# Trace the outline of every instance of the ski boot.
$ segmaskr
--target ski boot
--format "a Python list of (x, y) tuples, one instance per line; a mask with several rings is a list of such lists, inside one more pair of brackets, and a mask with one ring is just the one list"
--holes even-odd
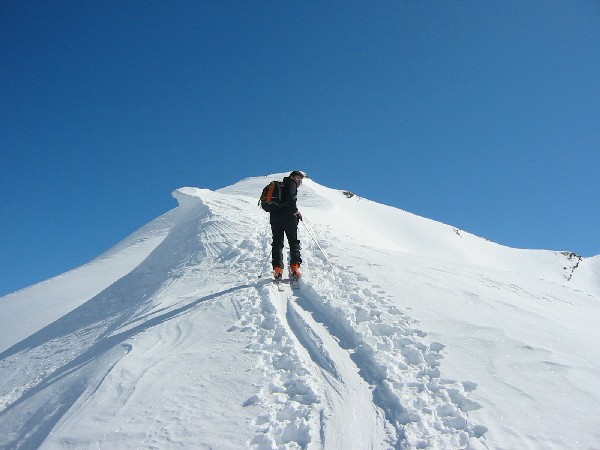
[(299, 289), (300, 287), (300, 279), (301, 273), (299, 268), (299, 264), (291, 264), (290, 267), (289, 278), (290, 276), (290, 284), (293, 290), (294, 289)]
[(275, 281), (280, 281), (282, 278), (283, 272), (283, 268), (276, 266), (273, 269), (273, 274)]
[(290, 277), (292, 277), (298, 279), (300, 278), (301, 274), (300, 269), (300, 265), (295, 263), (296, 264), (291, 264), (290, 269)]

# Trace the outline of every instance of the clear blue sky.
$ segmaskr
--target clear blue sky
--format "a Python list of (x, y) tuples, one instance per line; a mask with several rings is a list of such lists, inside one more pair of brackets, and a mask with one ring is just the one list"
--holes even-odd
[(194, 1), (14, 1), (0, 1), (0, 175), (1, 223), (0, 296), (84, 264), (146, 223), (177, 205), (169, 193), (182, 185), (218, 189), (243, 178), (294, 169), (305, 170), (315, 181), (453, 225), (508, 246), (574, 251), (585, 256), (599, 255), (600, 141), (600, 2), (594, 1)]

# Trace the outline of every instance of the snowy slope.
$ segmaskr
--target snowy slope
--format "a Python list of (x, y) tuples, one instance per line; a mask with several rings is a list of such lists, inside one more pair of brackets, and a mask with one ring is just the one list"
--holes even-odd
[[(86, 265), (4, 297), (0, 303), (0, 316), (3, 321), (0, 330), (0, 352), (18, 342), (57, 319), (96, 295), (140, 264), (148, 255), (168, 234), (172, 221), (173, 211), (156, 219)], [(36, 312), (28, 314), (23, 313), (37, 310), (43, 303), (43, 314)], [(19, 320), (12, 319), (19, 316)]]
[[(302, 289), (278, 291), (269, 280), (269, 217), (256, 206), (257, 193), (276, 175), (247, 179), (218, 191), (183, 187), (174, 193), (179, 207), (146, 226), (92, 263), (59, 277), (0, 299), (0, 448), (325, 448), (329, 449), (410, 448), (599, 448), (600, 369), (597, 324), (600, 318), (600, 257), (584, 259), (567, 252), (519, 250), (501, 246), (460, 230), (305, 180), (299, 191), (299, 204), (306, 219), (299, 229), (305, 263)], [(325, 258), (309, 233), (314, 235), (334, 267)]]

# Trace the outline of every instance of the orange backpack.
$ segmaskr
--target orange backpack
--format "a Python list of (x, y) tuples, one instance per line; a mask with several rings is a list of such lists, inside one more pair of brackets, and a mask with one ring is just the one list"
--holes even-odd
[(280, 181), (272, 181), (266, 186), (264, 188), (261, 195), (259, 200), (259, 204), (264, 211), (269, 212), (274, 212), (282, 208), (282, 199), (283, 183)]

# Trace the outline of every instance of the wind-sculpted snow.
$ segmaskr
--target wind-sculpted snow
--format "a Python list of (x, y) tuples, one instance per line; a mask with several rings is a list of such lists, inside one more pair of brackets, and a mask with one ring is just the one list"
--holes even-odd
[[(0, 325), (0, 351), (5, 350), (33, 333), (58, 319), (86, 301), (94, 297), (109, 285), (115, 282), (137, 267), (167, 236), (172, 225), (174, 210), (154, 220), (113, 247), (88, 264), (15, 293), (3, 297), (0, 303), (0, 318), (6, 319)], [(38, 313), (28, 314), (18, 320), (13, 320), (14, 315), (19, 316), (22, 311), (38, 311), (43, 303), (43, 314)]]
[[(267, 216), (255, 204), (264, 183), (277, 176), (248, 179), (217, 192), (187, 187), (172, 193), (180, 205), (168, 215), (169, 223), (146, 228), (106, 255), (127, 255), (130, 248), (144, 244), (146, 254), (117, 280), (108, 278), (94, 296), (85, 296), (55, 320), (47, 321), (0, 353), (0, 448), (23, 449), (46, 448), (254, 448), (258, 449), (591, 448), (600, 440), (597, 407), (600, 400), (599, 363), (596, 329), (600, 314), (597, 258), (581, 259), (564, 252), (534, 252), (505, 248), (441, 224), (318, 185), (308, 178), (300, 189), (299, 203), (306, 220), (299, 227), (304, 262), (301, 289), (279, 292), (270, 280), (270, 231)], [(20, 309), (13, 305), (13, 322), (43, 312), (44, 297), (36, 297)]]

